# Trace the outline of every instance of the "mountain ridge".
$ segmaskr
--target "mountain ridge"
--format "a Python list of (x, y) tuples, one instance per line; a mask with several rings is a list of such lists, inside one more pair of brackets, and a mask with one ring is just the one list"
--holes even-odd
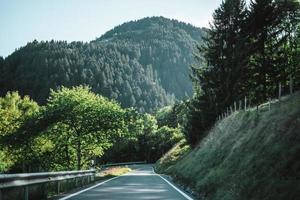
[(34, 99), (43, 104), (48, 96), (50, 88), (54, 89), (60, 86), (89, 85), (93, 91), (112, 99), (119, 101), (123, 107), (136, 107), (142, 112), (151, 111), (191, 95), (192, 91), (192, 84), (189, 78), (189, 67), (193, 61), (193, 52), (202, 36), (202, 29), (180, 22), (161, 17), (149, 17), (134, 21), (127, 22), (108, 31), (100, 37), (88, 43), (78, 42), (53, 41), (40, 42), (34, 41), (20, 48), (0, 62), (0, 72), (1, 96), (11, 90), (19, 90), (21, 94), (28, 94)]

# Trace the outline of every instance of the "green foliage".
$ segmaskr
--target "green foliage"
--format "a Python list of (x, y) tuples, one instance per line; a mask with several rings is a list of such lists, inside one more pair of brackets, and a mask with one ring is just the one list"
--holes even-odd
[(248, 43), (252, 46), (251, 51), (247, 56), (249, 56), (248, 67), (252, 76), (248, 78), (249, 85), (248, 87), (249, 91), (247, 92), (251, 97), (253, 102), (260, 103), (265, 101), (268, 97), (277, 96), (278, 84), (281, 83), (283, 87), (283, 91), (287, 92), (288, 90), (290, 78), (294, 80), (294, 85), (298, 88), (298, 81), (296, 77), (299, 77), (299, 63), (296, 61), (294, 56), (299, 53), (297, 37), (299, 27), (300, 7), (299, 1), (261, 1), (257, 0), (250, 3), (249, 14), (247, 21), (248, 25), (246, 29), (249, 39)]
[[(177, 142), (183, 138), (183, 135), (180, 128), (172, 128), (165, 126), (158, 128), (156, 118), (149, 114), (138, 114), (134, 121), (134, 126), (131, 126), (129, 135), (117, 137), (113, 143), (112, 147), (105, 152), (104, 156), (100, 158), (99, 162), (117, 162), (140, 161), (145, 160), (148, 162), (154, 162), (158, 159), (173, 146)], [(132, 113), (132, 109), (130, 112)]]
[(51, 88), (56, 89), (62, 86), (68, 87), (82, 85), (89, 85), (93, 92), (118, 101), (124, 108), (137, 107), (140, 112), (152, 112), (158, 108), (171, 104), (177, 99), (181, 99), (192, 94), (192, 84), (189, 78), (189, 66), (193, 61), (193, 52), (198, 41), (201, 41), (202, 30), (187, 24), (161, 17), (154, 17), (126, 23), (119, 26), (108, 32), (99, 38), (89, 43), (76, 42), (68, 43), (63, 41), (31, 42), (16, 51), (4, 60), (0, 61), (0, 94), (4, 95), (7, 91), (18, 90), (22, 95), (27, 94), (41, 104), (45, 104)]
[(26, 164), (33, 168), (35, 163), (42, 163), (42, 167), (46, 167), (52, 169), (73, 169), (76, 161), (76, 169), (86, 168), (93, 157), (104, 155), (104, 150), (111, 146), (112, 139), (121, 133), (126, 133), (127, 128), (125, 122), (125, 112), (117, 103), (108, 101), (107, 99), (91, 92), (89, 88), (80, 86), (70, 89), (63, 87), (56, 91), (52, 91), (46, 105), (40, 112), (25, 123), (4, 141), (15, 149), (21, 147), (34, 156)]
[(187, 143), (185, 139), (184, 139), (180, 141), (175, 145), (166, 153), (156, 162), (155, 169), (157, 171), (160, 173), (169, 173), (173, 170), (172, 169), (176, 164), (181, 159), (191, 151), (191, 148)]
[[(0, 98), (0, 139), (6, 136), (11, 136), (28, 118), (32, 116), (39, 111), (39, 107), (36, 102), (32, 101), (28, 96), (22, 97), (16, 92), (8, 92), (5, 97)], [(26, 151), (21, 148), (16, 149), (12, 152), (7, 144), (0, 144), (0, 172), (6, 171), (10, 169), (21, 157), (25, 157), (29, 156)]]
[(162, 126), (164, 127), (159, 128), (156, 133), (155, 138), (153, 141), (156, 147), (157, 152), (161, 152), (161, 154), (159, 157), (159, 158), (163, 155), (170, 149), (178, 142), (183, 139), (183, 135), (180, 129), (178, 128), (171, 128), (166, 126)]
[(160, 127), (165, 125), (171, 127), (173, 127), (174, 124), (172, 123), (175, 121), (174, 118), (172, 111), (172, 107), (171, 106), (167, 106), (162, 108), (157, 111), (155, 116), (157, 120), (158, 126)]
[(19, 92), (8, 92), (5, 97), (1, 98), (0, 99), (0, 136), (8, 135), (14, 131), (23, 123), (25, 119), (33, 115), (33, 113), (37, 112), (39, 109), (38, 105), (27, 96), (23, 97), (22, 99), (18, 93)]
[(68, 149), (74, 148), (76, 152), (77, 165), (77, 169), (80, 169), (84, 166), (88, 165), (89, 161), (95, 156), (99, 156), (103, 155), (105, 149), (111, 145), (110, 139), (121, 133), (127, 128), (125, 127), (124, 116), (125, 112), (117, 103), (109, 101), (103, 97), (95, 94), (85, 87), (75, 87), (71, 89), (63, 87), (57, 91), (52, 91), (48, 100), (46, 107), (46, 112), (44, 115), (50, 116), (58, 119), (60, 123), (66, 126), (68, 131), (67, 132), (61, 131), (65, 136), (60, 138), (64, 145), (70, 145)]
[(179, 129), (169, 128), (164, 126), (158, 129), (156, 118), (149, 114), (141, 114), (132, 108), (128, 109), (122, 109), (118, 104), (92, 92), (89, 87), (79, 86), (71, 88), (62, 87), (57, 90), (52, 90), (45, 106), (41, 108), (27, 97), (21, 98), (16, 92), (12, 93), (8, 93), (5, 97), (0, 99), (1, 111), (1, 147), (0, 155), (1, 163), (0, 167), (1, 171), (8, 171), (19, 172), (71, 170), (76, 169), (88, 168), (92, 159), (102, 163), (109, 162), (135, 161), (140, 160), (155, 161), (178, 141), (183, 138)]
[(189, 100), (184, 100), (186, 101), (177, 102), (171, 106), (167, 106), (160, 109), (155, 113), (155, 116), (157, 120), (157, 123), (158, 127), (166, 126), (174, 128), (180, 127), (184, 125), (185, 122), (186, 124), (186, 115), (188, 111)]

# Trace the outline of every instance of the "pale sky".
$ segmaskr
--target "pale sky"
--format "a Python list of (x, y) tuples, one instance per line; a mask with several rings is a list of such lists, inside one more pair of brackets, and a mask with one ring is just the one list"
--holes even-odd
[(83, 41), (87, 42), (95, 39), (114, 27), (125, 22), (152, 16), (162, 16), (193, 24), (194, 26), (201, 27), (207, 26), (212, 17), (213, 11), (218, 7), (222, 0), (0, 0), (0, 56), (5, 57), (12, 53), (15, 49), (25, 45), (29, 42), (35, 39), (39, 41), (44, 40), (65, 40), (69, 42), (74, 41)]

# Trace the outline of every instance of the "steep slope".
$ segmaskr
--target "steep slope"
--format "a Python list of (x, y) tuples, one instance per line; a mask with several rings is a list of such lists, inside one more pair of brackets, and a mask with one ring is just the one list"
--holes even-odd
[(180, 99), (192, 94), (192, 86), (189, 76), (189, 68), (193, 61), (193, 53), (197, 43), (201, 42), (202, 30), (184, 23), (160, 17), (152, 17), (126, 23), (117, 27), (95, 40), (88, 43), (76, 42), (69, 43), (62, 41), (39, 42), (34, 41), (19, 49), (5, 59), (0, 66), (0, 94), (4, 95), (8, 90), (18, 90), (22, 94), (28, 94), (35, 100), (41, 103), (45, 102), (51, 88), (56, 88), (62, 85), (71, 86), (82, 84), (89, 85), (93, 91), (120, 102), (123, 107), (135, 106), (141, 111), (152, 111), (157, 108), (172, 103), (176, 99)]
[(159, 161), (157, 169), (162, 173), (167, 173), (171, 174), (192, 187), (198, 192), (203, 199), (224, 200), (247, 200), (251, 199), (256, 200), (280, 200), (285, 199), (294, 200), (299, 199), (300, 193), (300, 131), (300, 92), (288, 97), (287, 97), (280, 102), (272, 103), (270, 112), (267, 105), (262, 105), (257, 113), (256, 109), (245, 112), (238, 112), (228, 117), (221, 121), (211, 130), (206, 138), (195, 149), (191, 151), (184, 157), (180, 157), (175, 164), (170, 163), (169, 158), (174, 153), (178, 154), (179, 148), (174, 149)]

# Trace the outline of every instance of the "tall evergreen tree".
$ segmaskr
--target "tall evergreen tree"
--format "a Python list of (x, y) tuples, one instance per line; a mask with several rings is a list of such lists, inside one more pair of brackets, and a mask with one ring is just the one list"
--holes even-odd
[(287, 70), (287, 66), (291, 66), (291, 61), (290, 57), (291, 49), (294, 48), (291, 42), (293, 33), (292, 26), (296, 26), (298, 22), (297, 15), (299, 11), (299, 2), (293, 1), (284, 1), (262, 0), (253, 0), (250, 4), (250, 10), (247, 25), (248, 23), (248, 33), (251, 43), (249, 44), (251, 48), (249, 68), (250, 68), (252, 76), (249, 82), (250, 83), (249, 88), (251, 98), (253, 99), (255, 103), (259, 103), (265, 101), (267, 97), (271, 97), (275, 95), (279, 83), (287, 82), (290, 70)]
[(244, 0), (227, 0), (222, 2), (221, 6), (213, 13), (213, 23), (207, 33), (204, 46), (199, 47), (199, 55), (196, 57), (199, 62), (203, 54), (206, 61), (206, 66), (199, 65), (191, 67), (193, 72), (192, 76), (197, 92), (194, 98), (191, 102), (185, 132), (189, 139), (190, 143), (194, 144), (201, 138), (203, 134), (214, 122), (216, 116), (232, 103), (237, 96), (242, 96), (244, 89), (244, 82), (247, 71), (245, 67), (247, 62), (247, 58), (244, 51), (240, 49), (245, 49), (246, 39), (244, 30), (247, 13), (247, 11)]

